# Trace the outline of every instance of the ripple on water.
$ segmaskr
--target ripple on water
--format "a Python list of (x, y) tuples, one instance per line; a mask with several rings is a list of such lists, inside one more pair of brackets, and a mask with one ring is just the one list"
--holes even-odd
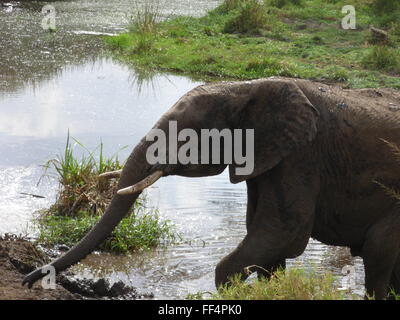
[[(54, 182), (44, 181), (38, 187), (36, 184), (39, 180), (43, 172), (41, 168), (33, 166), (29, 167), (0, 167), (0, 233), (32, 234), (32, 230), (27, 226), (32, 218), (32, 213), (40, 209), (47, 207), (54, 202), (56, 191), (54, 188)], [(42, 199), (20, 194), (25, 193), (44, 196), (46, 197)]]

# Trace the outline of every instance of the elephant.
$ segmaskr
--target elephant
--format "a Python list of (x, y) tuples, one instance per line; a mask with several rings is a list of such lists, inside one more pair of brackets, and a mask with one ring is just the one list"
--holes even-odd
[[(229, 283), (232, 276), (237, 274), (244, 280), (249, 276), (249, 270), (264, 276), (285, 265), (286, 260), (303, 254), (310, 237), (328, 245), (349, 247), (353, 255), (361, 256), (364, 262), (366, 294), (377, 299), (386, 299), (390, 290), (400, 294), (400, 209), (388, 190), (399, 188), (400, 168), (395, 155), (396, 146), (400, 141), (400, 93), (391, 89), (344, 89), (337, 86), (305, 80), (280, 77), (273, 77), (247, 81), (218, 82), (202, 85), (188, 92), (160, 118), (153, 128), (168, 132), (169, 121), (176, 121), (179, 129), (190, 128), (197, 132), (203, 129), (252, 129), (254, 133), (254, 168), (252, 172), (239, 175), (236, 170), (241, 166), (234, 161), (230, 163), (163, 163), (149, 164), (145, 154), (152, 143), (144, 136), (129, 156), (122, 171), (102, 175), (109, 178), (119, 177), (118, 189), (104, 215), (88, 234), (76, 245), (63, 255), (49, 264), (60, 272), (77, 263), (104, 241), (125, 215), (143, 190), (162, 177), (173, 175), (189, 177), (201, 177), (221, 174), (228, 166), (230, 182), (235, 183), (246, 182), (247, 188), (246, 235), (237, 248), (218, 263), (215, 270), (215, 283), (217, 287)], [(41, 267), (29, 274), (22, 281), (30, 287), (47, 273)], [(223, 145), (219, 149), (223, 156)]]

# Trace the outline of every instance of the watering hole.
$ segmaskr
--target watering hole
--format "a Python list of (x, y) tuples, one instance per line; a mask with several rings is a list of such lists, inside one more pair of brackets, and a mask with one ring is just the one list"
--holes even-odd
[[(67, 132), (92, 150), (103, 141), (106, 153), (111, 155), (120, 150), (119, 157), (123, 159), (165, 111), (169, 108), (185, 93), (203, 82), (176, 75), (150, 73), (144, 69), (140, 71), (109, 58), (103, 52), (101, 35), (114, 34), (124, 31), (128, 22), (126, 13), (133, 8), (129, 1), (90, 0), (54, 2), (57, 14), (57, 32), (51, 34), (41, 29), (41, 9), (45, 3), (39, 2), (20, 3), (12, 9), (0, 8), (0, 233), (25, 233), (35, 236), (31, 226), (32, 213), (53, 203), (58, 189), (57, 180), (50, 178), (40, 179), (43, 172), (41, 165), (64, 150)], [(235, 248), (245, 234), (246, 187), (244, 183), (232, 185), (225, 171), (221, 176), (195, 179), (168, 177), (157, 182), (149, 191), (150, 205), (157, 207), (162, 217), (173, 222), (186, 240), (181, 244), (149, 253), (121, 256), (99, 253), (92, 254), (73, 270), (81, 277), (106, 277), (112, 282), (121, 280), (145, 292), (153, 292), (156, 299), (170, 299), (183, 298), (189, 293), (214, 290), (214, 267), (222, 257)], [(303, 255), (288, 262), (289, 267), (296, 265), (321, 271), (330, 270), (343, 281), (342, 268), (349, 265), (355, 267), (355, 292), (363, 293), (363, 265), (360, 259), (351, 257), (346, 249), (326, 246), (312, 239)], [(201, 15), (208, 9), (217, 5), (218, 1), (177, 0), (165, 2), (163, 14)], [(45, 198), (34, 198), (20, 194), (27, 193), (45, 196)]]

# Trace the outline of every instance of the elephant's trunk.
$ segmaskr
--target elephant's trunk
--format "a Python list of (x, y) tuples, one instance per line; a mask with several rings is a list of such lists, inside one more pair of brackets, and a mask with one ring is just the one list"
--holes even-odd
[(63, 271), (83, 259), (94, 250), (107, 238), (122, 219), (128, 212), (132, 205), (136, 200), (139, 194), (134, 194), (136, 195), (124, 196), (115, 195), (105, 213), (98, 223), (93, 228), (82, 240), (65, 254), (51, 263), (55, 268), (57, 272)]
[[(111, 233), (118, 224), (127, 213), (140, 194), (140, 191), (134, 194), (122, 195), (115, 194), (105, 213), (100, 220), (86, 236), (77, 244), (61, 257), (49, 264), (55, 268), (56, 272), (60, 272), (77, 263), (98, 247)], [(148, 175), (151, 168), (147, 162), (145, 156), (146, 149), (144, 142), (137, 146), (128, 159), (124, 168), (118, 185), (118, 189), (125, 188), (140, 181)], [(47, 272), (43, 272), (49, 268), (42, 267), (32, 272), (24, 278), (23, 284), (27, 283), (30, 288), (35, 281), (45, 276)]]

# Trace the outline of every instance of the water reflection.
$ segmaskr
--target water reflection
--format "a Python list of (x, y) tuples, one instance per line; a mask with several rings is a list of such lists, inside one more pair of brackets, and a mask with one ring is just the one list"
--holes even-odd
[[(32, 164), (31, 159), (26, 154), (38, 146), (33, 143), (48, 144), (47, 148), (54, 151), (60, 150), (69, 129), (73, 136), (90, 148), (97, 146), (102, 138), (108, 151), (113, 153), (127, 145), (134, 146), (147, 132), (158, 119), (160, 115), (172, 105), (186, 92), (200, 83), (176, 76), (160, 75), (153, 80), (151, 85), (140, 85), (141, 94), (136, 83), (132, 82), (132, 70), (125, 66), (105, 58), (99, 58), (98, 60), (78, 66), (65, 68), (61, 74), (50, 81), (43, 82), (36, 86), (28, 85), (19, 94), (5, 95), (0, 101), (1, 106), (0, 113), (0, 153), (5, 154), (13, 154), (13, 158), (6, 162), (0, 158), (0, 165), (21, 164)], [(41, 162), (45, 161), (50, 154), (42, 154)], [(40, 159), (35, 158), (34, 164)], [(25, 157), (25, 161), (19, 162)]]
[[(0, 94), (14, 92), (23, 88), (26, 83), (35, 84), (49, 80), (61, 72), (64, 67), (91, 61), (99, 55), (103, 48), (103, 42), (99, 34), (117, 34), (126, 29), (132, 10), (146, 1), (121, 0), (117, 1), (99, 0), (91, 0), (81, 1), (55, 1), (50, 4), (56, 8), (56, 32), (50, 33), (41, 28), (41, 22), (44, 16), (41, 12), (42, 7), (50, 3), (41, 1), (33, 1), (21, 2), (19, 6), (10, 11), (5, 8), (0, 8)], [(165, 17), (173, 15), (202, 15), (207, 10), (216, 6), (219, 0), (174, 0), (170, 1), (162, 0), (161, 15)]]

